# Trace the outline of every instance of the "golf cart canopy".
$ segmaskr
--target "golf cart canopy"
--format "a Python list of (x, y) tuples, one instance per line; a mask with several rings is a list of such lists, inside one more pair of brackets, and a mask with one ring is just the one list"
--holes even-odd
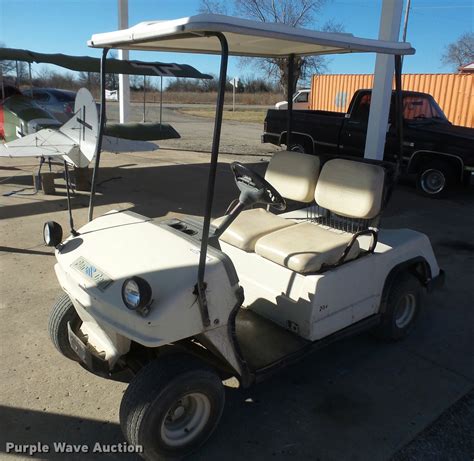
[(88, 44), (92, 47), (166, 51), (217, 54), (221, 54), (221, 47), (212, 35), (222, 33), (228, 42), (230, 55), (265, 57), (286, 57), (291, 54), (298, 55), (309, 55), (363, 52), (373, 52), (386, 54), (405, 55), (414, 54), (415, 50), (407, 43), (383, 41), (356, 37), (351, 34), (322, 32), (288, 26), (283, 24), (265, 23), (221, 15), (203, 14), (180, 19), (164, 21), (149, 21), (140, 23), (130, 28), (106, 33), (94, 34)]

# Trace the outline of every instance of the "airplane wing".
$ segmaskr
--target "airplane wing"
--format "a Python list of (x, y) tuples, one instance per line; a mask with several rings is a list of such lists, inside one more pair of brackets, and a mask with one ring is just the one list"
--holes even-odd
[(146, 141), (134, 140), (127, 139), (114, 137), (110, 136), (103, 136), (102, 143), (102, 150), (114, 153), (129, 152), (140, 152), (153, 151), (159, 149), (159, 146), (151, 142)]
[(78, 147), (76, 143), (70, 138), (59, 131), (50, 129), (44, 129), (37, 132), (4, 144), (0, 146), (0, 156), (7, 157), (52, 157), (72, 154)]

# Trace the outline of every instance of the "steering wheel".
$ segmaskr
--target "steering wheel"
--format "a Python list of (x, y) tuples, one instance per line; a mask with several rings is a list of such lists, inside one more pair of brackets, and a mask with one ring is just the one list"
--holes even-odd
[(278, 210), (284, 210), (286, 207), (286, 201), (272, 185), (261, 176), (239, 162), (232, 162), (231, 167), (237, 186), (241, 193), (239, 199), (240, 202), (248, 205), (255, 203), (261, 203), (273, 206)]

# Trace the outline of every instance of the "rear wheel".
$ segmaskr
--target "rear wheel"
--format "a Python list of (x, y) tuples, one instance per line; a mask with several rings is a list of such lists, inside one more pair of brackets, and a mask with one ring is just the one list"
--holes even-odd
[(81, 325), (81, 320), (76, 311), (69, 297), (65, 292), (58, 299), (52, 309), (49, 319), (48, 329), (51, 340), (54, 345), (59, 352), (66, 357), (77, 362), (79, 360), (76, 354), (70, 345), (69, 341), (67, 324), (70, 322), (72, 328), (75, 332)]
[(179, 459), (190, 454), (206, 441), (215, 429), (221, 417), (224, 405), (224, 389), (221, 381), (216, 373), (194, 358), (181, 354), (170, 354), (147, 365), (135, 376), (124, 394), (120, 409), (120, 422), (124, 435), (130, 444), (143, 446), (142, 456), (148, 460)]
[(423, 195), (434, 198), (440, 198), (446, 195), (456, 184), (456, 170), (453, 165), (448, 162), (436, 161), (431, 162), (426, 162), (422, 164), (418, 171), (416, 183), (418, 189)]
[(382, 311), (382, 315), (381, 324), (376, 328), (375, 333), (379, 338), (390, 340), (398, 340), (403, 338), (408, 335), (413, 328), (415, 324), (421, 309), (422, 295), (422, 288), (417, 278), (409, 272), (398, 275), (392, 283), (386, 296)]

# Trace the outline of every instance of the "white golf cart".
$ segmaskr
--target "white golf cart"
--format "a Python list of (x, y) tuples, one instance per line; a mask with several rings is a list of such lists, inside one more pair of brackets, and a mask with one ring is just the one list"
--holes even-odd
[[(221, 53), (220, 79), (207, 196), (203, 221), (195, 218), (155, 220), (127, 211), (113, 211), (90, 221), (63, 242), (60, 226), (52, 222), (45, 224), (45, 242), (56, 247), (56, 273), (63, 292), (50, 317), (50, 335), (59, 352), (95, 373), (111, 378), (130, 371), (133, 376), (121, 402), (120, 419), (125, 438), (132, 444), (143, 445), (145, 459), (181, 458), (194, 450), (208, 438), (217, 425), (224, 407), (223, 379), (235, 375), (242, 386), (250, 386), (314, 350), (340, 338), (371, 328), (383, 338), (400, 339), (411, 330), (420, 310), (422, 293), (442, 282), (442, 275), (427, 236), (408, 229), (378, 230), (379, 217), (388, 199), (398, 167), (385, 163), (317, 156), (285, 151), (275, 153), (263, 177), (238, 162), (231, 165), (240, 194), (224, 216), (211, 222), (212, 207), (222, 116), (228, 54), (251, 56), (275, 56), (289, 59), (288, 141), (291, 136), (291, 100), (294, 56), (326, 53), (377, 52), (395, 55), (397, 90), (400, 96), (400, 55), (414, 53), (410, 45), (357, 38), (351, 35), (324, 33), (213, 15), (202, 15), (178, 20), (143, 23), (129, 29), (93, 36), (90, 45), (103, 48), (102, 78), (105, 74), (105, 57), (109, 48), (212, 53)], [(285, 198), (302, 203), (299, 210), (277, 215), (270, 210), (285, 210)], [(102, 86), (101, 127), (105, 118), (105, 85)], [(259, 203), (268, 208), (254, 208)]]

